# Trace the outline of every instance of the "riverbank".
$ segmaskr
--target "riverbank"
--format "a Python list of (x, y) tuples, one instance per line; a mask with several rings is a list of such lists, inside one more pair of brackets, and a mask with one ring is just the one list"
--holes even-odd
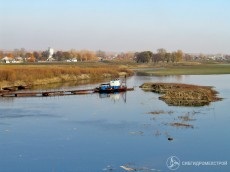
[(111, 79), (121, 76), (130, 76), (135, 73), (138, 75), (162, 76), (173, 75), (200, 75), (223, 74), (230, 74), (230, 64), (214, 63), (211, 64), (194, 62), (174, 63), (142, 63), (140, 64), (133, 61), (117, 61), (109, 60), (111, 61), (93, 62), (64, 63), (39, 63), (17, 64), (0, 64), (0, 88), (12, 86), (27, 85), (45, 85), (53, 83), (76, 82), (101, 80), (106, 78)]
[(226, 63), (227, 64), (215, 63), (211, 64), (201, 63), (180, 63), (176, 64), (163, 64), (161, 65), (159, 64), (155, 66), (147, 66), (143, 68), (136, 68), (135, 70), (138, 75), (151, 75), (159, 76), (176, 75), (203, 75), (222, 74), (230, 74), (230, 64)]
[(114, 78), (122, 76), (130, 76), (134, 73), (131, 70), (123, 66), (117, 65), (109, 65), (101, 63), (80, 63), (76, 64), (32, 64), (2, 65), (0, 67), (0, 86), (1, 88), (10, 86), (29, 85), (33, 86), (38, 85), (44, 85), (54, 83), (61, 83), (73, 81), (76, 82), (80, 82), (84, 80), (99, 80), (109, 78)]

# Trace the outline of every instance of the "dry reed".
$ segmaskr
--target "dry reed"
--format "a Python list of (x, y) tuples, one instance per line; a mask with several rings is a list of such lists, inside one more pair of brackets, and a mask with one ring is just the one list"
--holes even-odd
[(88, 66), (80, 65), (82, 66), (70, 65), (1, 65), (0, 68), (0, 86), (2, 82), (3, 83), (7, 83), (10, 85), (14, 84), (18, 82), (23, 82), (29, 84), (40, 83), (37, 81), (41, 80), (45, 81), (45, 79), (47, 83), (55, 82), (76, 80), (89, 79), (96, 79), (110, 76), (111, 77), (119, 77), (119, 73), (123, 72), (127, 75), (131, 75), (132, 73), (130, 70), (109, 65), (107, 66), (103, 65), (93, 66)]

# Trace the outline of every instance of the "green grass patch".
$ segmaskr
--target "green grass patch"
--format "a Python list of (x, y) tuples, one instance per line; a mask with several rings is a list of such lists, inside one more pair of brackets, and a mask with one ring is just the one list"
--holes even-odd
[(137, 70), (137, 73), (141, 75), (181, 75), (202, 75), (221, 74), (230, 74), (230, 64), (200, 64), (198, 65), (181, 65), (169, 66), (158, 68), (153, 67), (153, 68), (150, 69), (150, 68), (139, 70)]

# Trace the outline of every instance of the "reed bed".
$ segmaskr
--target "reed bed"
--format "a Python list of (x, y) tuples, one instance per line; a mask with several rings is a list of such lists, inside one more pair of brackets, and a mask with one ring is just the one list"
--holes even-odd
[(202, 86), (186, 84), (170, 83), (145, 83), (140, 86), (143, 90), (147, 91), (151, 91), (157, 93), (164, 94), (158, 98), (164, 101), (169, 105), (178, 106), (202, 106), (207, 105), (211, 102), (213, 102), (221, 100), (222, 99), (217, 96), (218, 92), (213, 89), (212, 87), (208, 86)]
[(73, 65), (55, 65), (0, 65), (0, 86), (7, 85), (17, 85), (17, 83), (21, 83), (33, 85), (44, 84), (58, 82), (65, 82), (74, 80), (95, 79), (103, 78), (108, 77), (119, 77), (120, 74), (124, 74), (128, 76), (132, 75), (132, 71), (122, 67), (109, 65), (88, 66), (80, 65), (81, 66)]

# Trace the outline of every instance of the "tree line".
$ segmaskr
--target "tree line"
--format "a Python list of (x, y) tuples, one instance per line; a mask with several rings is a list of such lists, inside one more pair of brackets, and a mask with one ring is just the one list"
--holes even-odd
[(165, 62), (169, 63), (170, 62), (174, 63), (175, 62), (179, 62), (183, 60), (190, 60), (191, 58), (188, 54), (184, 54), (182, 50), (178, 50), (174, 52), (168, 52), (164, 49), (162, 48), (157, 50), (157, 53), (154, 53), (150, 51), (146, 51), (140, 52), (135, 53), (135, 61), (138, 63), (147, 63), (152, 62), (157, 63), (161, 61), (161, 62)]
[[(62, 50), (55, 51), (51, 58), (55, 59), (57, 61), (65, 61), (71, 59), (76, 59), (79, 61), (96, 61), (102, 59), (113, 59), (115, 58), (119, 60), (132, 60), (138, 63), (144, 63), (155, 62), (153, 63), (164, 62), (168, 63), (170, 62), (174, 63), (175, 62), (179, 62), (183, 60), (188, 61), (192, 59), (193, 57), (189, 55), (184, 53), (182, 50), (178, 50), (173, 52), (167, 52), (165, 49), (161, 48), (157, 49), (156, 53), (151, 52), (153, 51), (131, 52), (121, 53), (115, 54), (115, 53), (111, 55), (111, 54), (100, 50), (96, 51), (83, 50), (77, 51), (79, 50), (72, 49), (68, 51), (60, 51)], [(6, 56), (10, 58), (22, 57), (25, 61), (30, 62), (42, 61), (46, 61), (50, 55), (48, 50), (42, 51), (37, 51), (29, 52), (27, 51), (23, 48), (19, 49), (16, 49), (12, 51), (8, 52), (6, 52), (0, 51), (0, 59)]]
[[(78, 51), (73, 49), (72, 50), (66, 51), (59, 51), (61, 50), (54, 52), (55, 53), (51, 56), (57, 61), (63, 61), (75, 58), (76, 59), (79, 61), (89, 61), (96, 60), (98, 59), (98, 55), (102, 55), (103, 53), (102, 51), (98, 52), (91, 51), (87, 50), (82, 50)], [(21, 49), (16, 49), (12, 51), (4, 53), (3, 51), (0, 51), (0, 59), (4, 58), (6, 56), (9, 58), (15, 58), (20, 57), (24, 59), (29, 62), (44, 61), (46, 61), (50, 55), (48, 50), (42, 51), (38, 51), (28, 52), (23, 48)]]

